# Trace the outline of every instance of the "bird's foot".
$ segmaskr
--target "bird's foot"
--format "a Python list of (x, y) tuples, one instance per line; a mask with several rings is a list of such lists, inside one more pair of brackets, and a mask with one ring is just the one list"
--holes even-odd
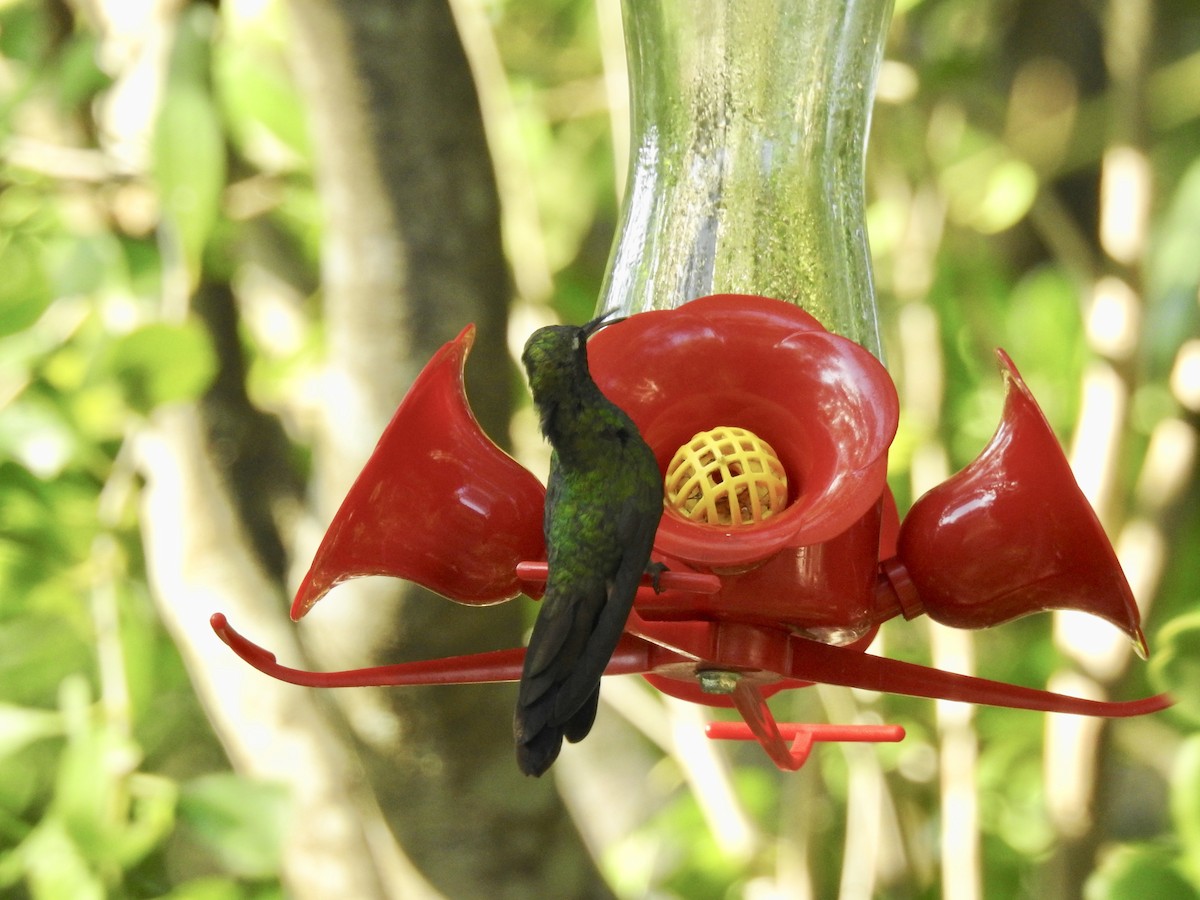
[(662, 573), (670, 570), (667, 566), (660, 562), (649, 562), (646, 567), (646, 574), (649, 575), (654, 592), (658, 595), (663, 590), (660, 585), (660, 580)]

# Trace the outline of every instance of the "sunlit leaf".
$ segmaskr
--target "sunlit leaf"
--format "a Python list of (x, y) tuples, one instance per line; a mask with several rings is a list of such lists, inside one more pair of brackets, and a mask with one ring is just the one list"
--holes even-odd
[(0, 237), (0, 294), (0, 336), (22, 331), (35, 323), (53, 299), (47, 275), (42, 265), (40, 244), (30, 239), (15, 235), (6, 240)]
[(163, 896), (158, 900), (280, 900), (283, 896), (279, 889), (269, 885), (246, 885), (230, 879), (217, 877), (211, 877), (192, 880), (179, 885), (169, 893)]
[(66, 673), (89, 669), (91, 665), (91, 654), (81, 635), (60, 617), (41, 614), (32, 610), (24, 615), (0, 623), (0, 697), (6, 702), (31, 706), (53, 703), (60, 682)]
[(284, 60), (254, 44), (246, 43), (222, 44), (215, 60), (214, 77), (220, 101), (240, 150), (248, 158), (269, 171), (295, 170), (308, 160), (311, 152), (305, 107), (286, 69)]
[(0, 2), (0, 11), (3, 15), (0, 30), (0, 55), (32, 64), (36, 63), (38, 53), (42, 50), (45, 37), (44, 19), (34, 5), (7, 0)]
[(217, 370), (217, 359), (206, 332), (195, 321), (182, 325), (154, 323), (142, 327), (118, 339), (109, 350), (104, 367), (121, 385), (127, 400), (134, 409), (145, 412), (161, 404), (195, 398), (208, 387)]
[(1157, 638), (1155, 651), (1150, 663), (1150, 674), (1158, 689), (1170, 693), (1175, 701), (1172, 712), (1200, 725), (1200, 612), (1192, 612), (1179, 617), (1164, 626)]
[(217, 219), (226, 171), (226, 159), (223, 128), (209, 89), (207, 60), (212, 14), (205, 6), (192, 6), (184, 17), (178, 30), (167, 81), (154, 132), (154, 175), (163, 211), (164, 225), (181, 253), (192, 286), (198, 282), (203, 251)]
[(266, 877), (278, 872), (284, 837), (287, 832), (289, 803), (286, 790), (280, 786), (252, 781), (230, 774), (216, 774), (193, 780), (182, 787), (179, 811), (181, 819), (214, 853), (228, 870), (245, 877)]
[(34, 832), (22, 845), (18, 851), (33, 898), (70, 898), (74, 900), (103, 900), (106, 894), (102, 879), (92, 870), (60, 820), (50, 816), (42, 821)]
[(970, 223), (983, 234), (994, 234), (1013, 226), (1027, 214), (1038, 191), (1038, 177), (1031, 166), (1019, 159), (1008, 159), (998, 165), (989, 173), (983, 194)]
[(1079, 400), (1078, 386), (1086, 354), (1082, 336), (1082, 326), (1077, 286), (1059, 267), (1043, 266), (1032, 271), (1019, 280), (1011, 292), (1009, 309), (1005, 323), (1004, 346), (1022, 373), (1051, 424), (1062, 434), (1073, 424)]
[(1173, 769), (1171, 781), (1171, 811), (1176, 830), (1182, 844), (1187, 867), (1197, 885), (1200, 886), (1200, 735), (1193, 735), (1184, 742), (1177, 755)]
[(60, 716), (56, 712), (7, 704), (0, 704), (0, 760), (36, 741), (62, 733), (62, 724)]
[(125, 267), (120, 244), (109, 232), (84, 235), (69, 235), (53, 243), (48, 249), (45, 267), (53, 278), (55, 294), (59, 296), (89, 295), (125, 276)]
[(8, 410), (0, 425), (0, 450), (19, 461), (30, 471), (47, 478), (55, 477), (60, 473), (74, 451), (75, 443), (69, 424), (46, 403), (25, 403)]
[(87, 685), (79, 678), (66, 681), (62, 695), (63, 716), (67, 724), (68, 741), (60, 757), (53, 809), (80, 853), (99, 871), (112, 871), (113, 867), (124, 869), (137, 864), (160, 843), (173, 828), (177, 788), (169, 779), (135, 771), (141, 760), (141, 750), (118, 726), (89, 713)]
[(1181, 338), (1195, 334), (1200, 326), (1200, 306), (1196, 301), (1197, 289), (1200, 285), (1200, 255), (1195, 251), (1200, 244), (1200, 159), (1196, 159), (1181, 177), (1162, 218), (1155, 226), (1147, 261), (1146, 291), (1149, 302), (1145, 332), (1147, 354), (1157, 375), (1164, 376), (1173, 363)]
[(96, 36), (80, 30), (63, 48), (56, 86), (59, 102), (65, 109), (72, 109), (88, 100), (110, 83), (111, 79), (97, 64), (98, 50)]
[(1127, 845), (1114, 850), (1084, 885), (1085, 900), (1169, 900), (1194, 900), (1198, 895), (1196, 889), (1179, 870), (1177, 856), (1167, 847), (1152, 845)]

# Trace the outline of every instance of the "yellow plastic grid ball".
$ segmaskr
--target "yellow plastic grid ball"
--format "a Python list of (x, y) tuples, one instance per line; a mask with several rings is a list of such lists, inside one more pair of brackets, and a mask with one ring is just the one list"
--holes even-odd
[(782, 511), (787, 505), (788, 497), (786, 472), (772, 447), (750, 431), (739, 427), (719, 426), (699, 433), (677, 451), (668, 468), (665, 481), (665, 494), (667, 507), (688, 520), (721, 526), (738, 526), (754, 524)]

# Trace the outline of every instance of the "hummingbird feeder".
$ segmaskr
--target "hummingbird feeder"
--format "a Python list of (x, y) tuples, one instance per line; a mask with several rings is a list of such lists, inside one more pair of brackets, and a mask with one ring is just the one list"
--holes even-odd
[[(998, 430), (974, 462), (917, 501), (901, 523), (884, 476), (899, 413), (897, 393), (881, 357), (863, 216), (862, 162), (874, 80), (890, 10), (889, 0), (812, 0), (766, 7), (700, 0), (625, 4), (633, 114), (632, 151), (622, 222), (597, 312), (626, 314), (587, 342), (591, 374), (603, 392), (632, 419), (658, 459), (667, 499), (652, 559), (666, 565), (656, 589), (645, 580), (605, 674), (640, 674), (666, 695), (739, 712), (742, 721), (711, 724), (712, 739), (756, 740), (781, 769), (799, 769), (816, 741), (900, 741), (901, 726), (777, 723), (766, 701), (778, 691), (825, 683), (930, 698), (1094, 716), (1131, 716), (1166, 708), (1166, 694), (1125, 702), (1094, 701), (930, 668), (865, 652), (883, 620), (924, 614), (950, 627), (984, 628), (1047, 609), (1076, 609), (1099, 615), (1127, 634), (1141, 656), (1146, 652), (1137, 606), (1107, 538), (1076, 483), (1049, 425), (1008, 355), (997, 352), (1007, 397)], [(467, 403), (461, 375), (474, 333), (469, 325), (432, 358), (412, 386), (335, 516), (295, 597), (291, 616), (299, 619), (338, 582), (367, 574), (409, 579), (459, 603), (480, 606), (541, 594), (547, 576), (542, 527), (545, 488), (482, 433)], [(451, 684), (519, 680), (525, 650), (518, 648), (345, 672), (315, 673), (288, 668), (240, 634), (218, 612), (211, 625), (240, 657), (273, 677), (308, 686)]]

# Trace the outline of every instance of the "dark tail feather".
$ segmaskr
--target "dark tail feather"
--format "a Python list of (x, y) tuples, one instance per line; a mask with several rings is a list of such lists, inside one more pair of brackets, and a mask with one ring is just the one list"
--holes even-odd
[(543, 729), (527, 741), (518, 740), (516, 744), (516, 754), (518, 766), (525, 775), (540, 776), (550, 767), (557, 758), (561, 749), (563, 734), (560, 729), (548, 727)]
[(588, 699), (571, 718), (566, 724), (563, 730), (564, 737), (572, 743), (577, 743), (587, 736), (593, 726), (598, 707), (600, 692), (600, 687), (598, 683), (596, 689)]
[(553, 691), (549, 697), (544, 695), (528, 707), (518, 706), (514, 720), (514, 731), (517, 761), (520, 769), (526, 775), (539, 776), (549, 769), (559, 755), (564, 738), (573, 743), (582, 740), (589, 732), (594, 722), (598, 706), (600, 688), (599, 684), (587, 700), (563, 725), (552, 724), (546, 721), (545, 705), (553, 706)]

